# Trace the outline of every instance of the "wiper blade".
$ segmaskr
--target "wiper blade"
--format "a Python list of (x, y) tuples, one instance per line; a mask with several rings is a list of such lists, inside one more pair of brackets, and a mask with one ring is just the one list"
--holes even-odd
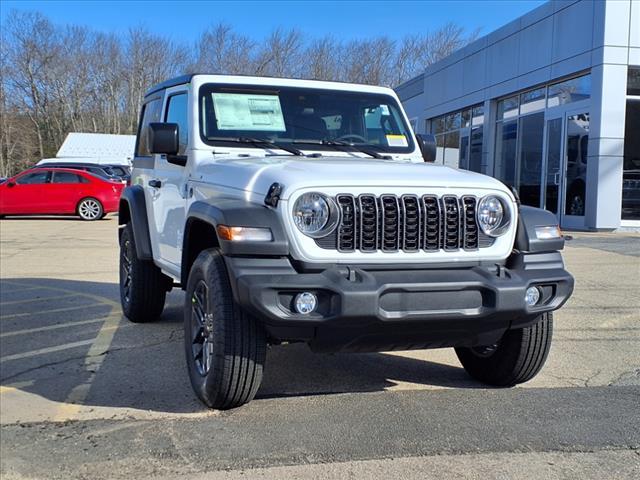
[(239, 137), (241, 138), (230, 140), (232, 141), (236, 141), (240, 143), (248, 143), (260, 147), (267, 149), (274, 147), (278, 149), (283, 150), (294, 155), (299, 156), (304, 156), (304, 153), (300, 150), (294, 147), (286, 146), (271, 140), (258, 138), (244, 137)]
[[(337, 147), (345, 147), (368, 155), (374, 158), (379, 159), (391, 159), (391, 157), (386, 155), (382, 155), (374, 150), (364, 147), (360, 146), (350, 143), (341, 141), (324, 139), (325, 140), (294, 140), (293, 144), (294, 143), (304, 143), (311, 144), (332, 146)], [(341, 149), (341, 151), (348, 151), (350, 150)]]

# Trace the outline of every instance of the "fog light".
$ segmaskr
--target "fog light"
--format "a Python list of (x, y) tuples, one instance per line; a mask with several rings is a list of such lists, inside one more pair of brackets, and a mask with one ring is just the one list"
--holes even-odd
[(312, 312), (316, 309), (317, 303), (317, 297), (313, 293), (307, 292), (297, 294), (294, 302), (296, 311), (301, 314), (308, 314)]
[(535, 287), (530, 287), (526, 290), (525, 297), (525, 301), (528, 306), (533, 306), (537, 304), (540, 299), (541, 295), (540, 290), (539, 288), (534, 286)]

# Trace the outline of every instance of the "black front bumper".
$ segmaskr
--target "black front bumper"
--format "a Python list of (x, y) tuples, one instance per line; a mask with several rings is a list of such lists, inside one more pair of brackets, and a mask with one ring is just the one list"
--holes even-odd
[[(565, 270), (560, 253), (514, 254), (505, 265), (434, 268), (413, 268), (396, 265), (397, 269), (391, 271), (386, 265), (384, 270), (351, 266), (330, 266), (320, 272), (297, 272), (288, 259), (226, 258), (236, 301), (263, 323), (269, 335), (276, 341), (307, 341), (315, 351), (362, 351), (480, 345), (493, 343), (509, 329), (523, 327), (533, 322), (542, 313), (557, 309), (569, 298), (573, 289), (573, 277)], [(296, 293), (311, 291), (318, 297), (318, 306), (315, 312), (305, 315), (295, 313), (293, 304)], [(525, 290), (532, 285), (540, 287), (544, 295), (536, 306), (528, 307), (525, 303)]]

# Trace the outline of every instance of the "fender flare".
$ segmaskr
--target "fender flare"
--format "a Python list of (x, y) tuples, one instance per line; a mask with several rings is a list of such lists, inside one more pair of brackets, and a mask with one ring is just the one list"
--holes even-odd
[(142, 260), (153, 260), (153, 256), (149, 231), (145, 197), (143, 187), (139, 185), (125, 187), (121, 195), (119, 206), (119, 225), (122, 226), (131, 222), (135, 240), (136, 250), (137, 257)]
[[(184, 285), (188, 274), (189, 263), (198, 255), (190, 251), (193, 242), (191, 238), (192, 226), (195, 222), (203, 223), (211, 226), (211, 235), (216, 237), (211, 239), (199, 239), (195, 241), (202, 245), (219, 247), (224, 256), (275, 257), (284, 257), (289, 255), (289, 245), (287, 237), (276, 211), (264, 205), (252, 203), (238, 199), (223, 199), (216, 201), (215, 205), (204, 201), (196, 201), (190, 207), (186, 216), (182, 253), (181, 270), (181, 280)], [(272, 242), (233, 242), (219, 238), (216, 228), (218, 225), (269, 228), (272, 235)]]
[(219, 225), (246, 227), (267, 228), (271, 230), (273, 238), (271, 242), (233, 242), (218, 238), (221, 251), (225, 255), (286, 256), (290, 253), (288, 240), (276, 211), (263, 205), (248, 202), (243, 200), (229, 199), (224, 199), (212, 204), (202, 201), (196, 201), (191, 205), (187, 214), (185, 229), (184, 244), (187, 245), (189, 238), (189, 224), (196, 219), (210, 224), (215, 228)]
[(540, 226), (549, 226), (558, 225), (558, 220), (555, 214), (546, 210), (524, 205), (519, 206), (518, 223), (515, 244), (515, 249), (522, 252), (538, 253), (558, 251), (563, 249), (565, 241), (563, 237), (551, 239), (538, 239), (536, 234), (535, 227)]

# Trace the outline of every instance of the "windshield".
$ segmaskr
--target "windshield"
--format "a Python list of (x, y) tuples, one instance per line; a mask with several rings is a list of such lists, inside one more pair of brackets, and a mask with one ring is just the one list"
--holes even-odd
[[(319, 150), (338, 150), (338, 144), (350, 144), (379, 152), (400, 153), (413, 153), (414, 144), (397, 102), (393, 97), (382, 94), (293, 87), (249, 86), (204, 84), (200, 90), (200, 130), (203, 141), (211, 145), (238, 146), (237, 142), (247, 138), (264, 140), (282, 145), (295, 144), (297, 148)], [(247, 142), (247, 147), (259, 148), (258, 145)]]

